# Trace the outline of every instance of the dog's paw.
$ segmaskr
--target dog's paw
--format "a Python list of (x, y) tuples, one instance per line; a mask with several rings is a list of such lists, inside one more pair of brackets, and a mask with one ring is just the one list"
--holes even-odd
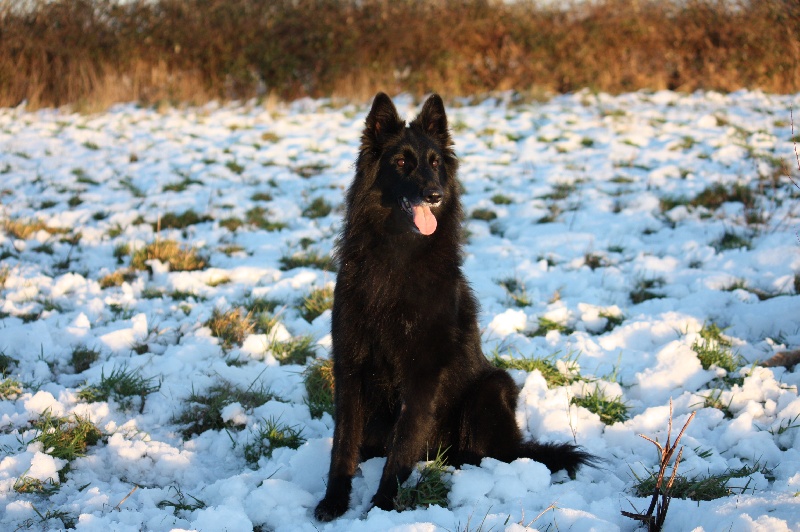
[(377, 507), (383, 510), (388, 511), (396, 510), (395, 509), (393, 498), (382, 495), (378, 492), (373, 498), (371, 502), (373, 507)]
[(317, 506), (314, 513), (316, 520), (323, 522), (328, 522), (342, 515), (347, 511), (349, 502), (348, 498), (337, 497), (333, 496), (326, 496)]

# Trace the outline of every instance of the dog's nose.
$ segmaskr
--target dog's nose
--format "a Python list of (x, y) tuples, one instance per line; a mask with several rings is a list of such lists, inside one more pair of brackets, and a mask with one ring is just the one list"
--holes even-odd
[(424, 189), (422, 195), (424, 201), (430, 204), (438, 204), (442, 200), (443, 194), (443, 190), (439, 187), (429, 187)]

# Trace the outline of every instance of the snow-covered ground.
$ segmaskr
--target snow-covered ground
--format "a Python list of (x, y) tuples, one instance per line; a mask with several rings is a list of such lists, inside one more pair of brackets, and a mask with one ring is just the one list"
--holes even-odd
[[(451, 472), (448, 504), (394, 513), (368, 509), (383, 466), (381, 458), (362, 463), (346, 516), (327, 524), (315, 522), (312, 510), (324, 492), (333, 424), (329, 413), (313, 418), (307, 406), (302, 364), (280, 364), (272, 351), (273, 341), (312, 336), (318, 359), (329, 356), (329, 311), (308, 323), (297, 303), (314, 289), (333, 285), (336, 274), (312, 266), (287, 269), (281, 260), (305, 249), (329, 255), (340, 227), (341, 210), (368, 105), (340, 105), (324, 100), (265, 106), (249, 104), (158, 110), (122, 104), (101, 115), (0, 109), (0, 358), (5, 372), (0, 400), (0, 519), (3, 529), (154, 530), (563, 530), (633, 530), (638, 525), (621, 511), (644, 512), (650, 499), (636, 496), (632, 487), (658, 467), (657, 451), (641, 434), (665, 443), (671, 399), (674, 407), (673, 439), (693, 411), (697, 413), (680, 442), (684, 448), (679, 474), (692, 479), (748, 468), (749, 475), (728, 481), (729, 495), (709, 501), (673, 499), (667, 515), (666, 530), (800, 530), (800, 372), (757, 365), (782, 351), (800, 348), (800, 192), (780, 168), (782, 162), (797, 176), (789, 109), (800, 107), (800, 96), (660, 92), (611, 96), (586, 93), (557, 97), (546, 103), (515, 102), (510, 98), (450, 102), (448, 109), (461, 167), (467, 223), (464, 268), (480, 302), (486, 354), (547, 359), (581, 379), (549, 387), (539, 371), (510, 370), (521, 387), (518, 420), (525, 434), (552, 441), (575, 441), (605, 460), (601, 468), (581, 470), (574, 481), (526, 459), (507, 464), (492, 460)], [(48, 454), (35, 423), (43, 415), (89, 417), (103, 437), (72, 462)], [(224, 404), (225, 427), (184, 437), (191, 395), (202, 396), (214, 387), (269, 391), (273, 398), (259, 405)], [(214, 311), (232, 310), (260, 297), (277, 303), (274, 326), (225, 347), (206, 324)], [(132, 252), (168, 239), (198, 248), (209, 264), (198, 271), (173, 271), (157, 261), (148, 269), (130, 270)], [(81, 391), (116, 372), (136, 374), (153, 388), (147, 396), (90, 402)], [(277, 447), (248, 462), (245, 453), (268, 418), (303, 432), (299, 448)], [(607, 425), (585, 407), (570, 403), (595, 391), (628, 407), (628, 420)], [(707, 330), (724, 332), (721, 348), (739, 363), (730, 373), (715, 365), (704, 370), (697, 353)], [(159, 221), (192, 209), (200, 219), (183, 229), (159, 229)], [(84, 348), (100, 355), (76, 370), (73, 355)], [(281, 225), (263, 228), (246, 221), (249, 211)], [(417, 109), (410, 97), (397, 99), (400, 113), (412, 117)], [(308, 210), (318, 197), (332, 212)]]

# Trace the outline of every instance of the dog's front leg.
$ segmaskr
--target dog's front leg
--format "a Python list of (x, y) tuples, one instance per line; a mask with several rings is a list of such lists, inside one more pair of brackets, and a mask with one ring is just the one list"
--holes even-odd
[(362, 389), (361, 379), (340, 371), (336, 376), (335, 399), (335, 423), (328, 482), (325, 496), (315, 509), (315, 517), (321, 521), (329, 521), (343, 514), (348, 508), (353, 476), (358, 465), (360, 449), (363, 434), (364, 420)]
[(398, 486), (408, 478), (414, 466), (424, 455), (431, 436), (433, 435), (436, 421), (436, 394), (419, 390), (417, 393), (408, 394), (409, 398), (403, 401), (400, 414), (394, 428), (388, 451), (387, 459), (376, 495), (373, 498), (372, 503), (382, 509), (389, 510), (394, 509), (394, 500), (398, 491)]

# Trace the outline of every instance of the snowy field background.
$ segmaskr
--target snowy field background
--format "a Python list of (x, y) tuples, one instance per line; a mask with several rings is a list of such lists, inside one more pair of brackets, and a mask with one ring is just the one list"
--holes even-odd
[[(658, 467), (656, 448), (639, 434), (665, 442), (670, 400), (674, 402), (674, 433), (697, 411), (685, 434), (679, 475), (694, 479), (744, 470), (747, 475), (726, 481), (728, 495), (708, 501), (672, 500), (666, 530), (800, 530), (800, 373), (757, 365), (780, 352), (800, 348), (800, 192), (785, 175), (788, 167), (797, 176), (789, 115), (800, 98), (741, 91), (728, 95), (709, 93), (574, 94), (539, 103), (514, 102), (512, 98), (449, 102), (448, 113), (459, 156), (467, 217), (464, 269), (480, 302), (485, 353), (504, 359), (543, 359), (559, 370), (564, 382), (549, 387), (541, 371), (510, 370), (521, 388), (518, 419), (525, 433), (547, 441), (575, 441), (606, 461), (600, 469), (582, 469), (574, 481), (527, 459), (505, 464), (492, 460), (451, 472), (447, 505), (395, 512), (368, 509), (380, 476), (382, 458), (362, 463), (348, 513), (329, 524), (314, 522), (312, 510), (324, 493), (333, 423), (329, 413), (311, 412), (304, 379), (308, 369), (328, 357), (330, 312), (309, 315), (300, 302), (333, 286), (335, 275), (322, 261), (332, 250), (368, 104), (354, 106), (313, 99), (265, 107), (254, 104), (154, 109), (122, 104), (98, 115), (0, 109), (0, 365), (0, 519), (3, 529), (278, 531), (635, 530), (638, 524), (620, 511), (645, 511), (650, 498), (637, 496), (634, 486)], [(45, 446), (42, 419), (91, 421), (101, 437), (69, 461)], [(141, 256), (143, 249), (172, 241), (200, 252), (199, 269), (185, 272)], [(251, 317), (251, 327), (232, 340), (214, 336), (211, 318), (234, 315)], [(626, 420), (606, 423), (579, 400), (588, 397), (627, 406)], [(202, 431), (211, 397), (241, 397), (215, 406), (222, 426)], [(295, 439), (283, 446), (259, 438), (270, 421)], [(702, 367), (701, 349), (725, 352), (735, 365)], [(141, 394), (108, 387), (113, 374), (145, 383)], [(417, 109), (410, 97), (398, 98), (398, 110), (411, 118)], [(284, 355), (290, 346), (301, 347), (299, 358)]]

